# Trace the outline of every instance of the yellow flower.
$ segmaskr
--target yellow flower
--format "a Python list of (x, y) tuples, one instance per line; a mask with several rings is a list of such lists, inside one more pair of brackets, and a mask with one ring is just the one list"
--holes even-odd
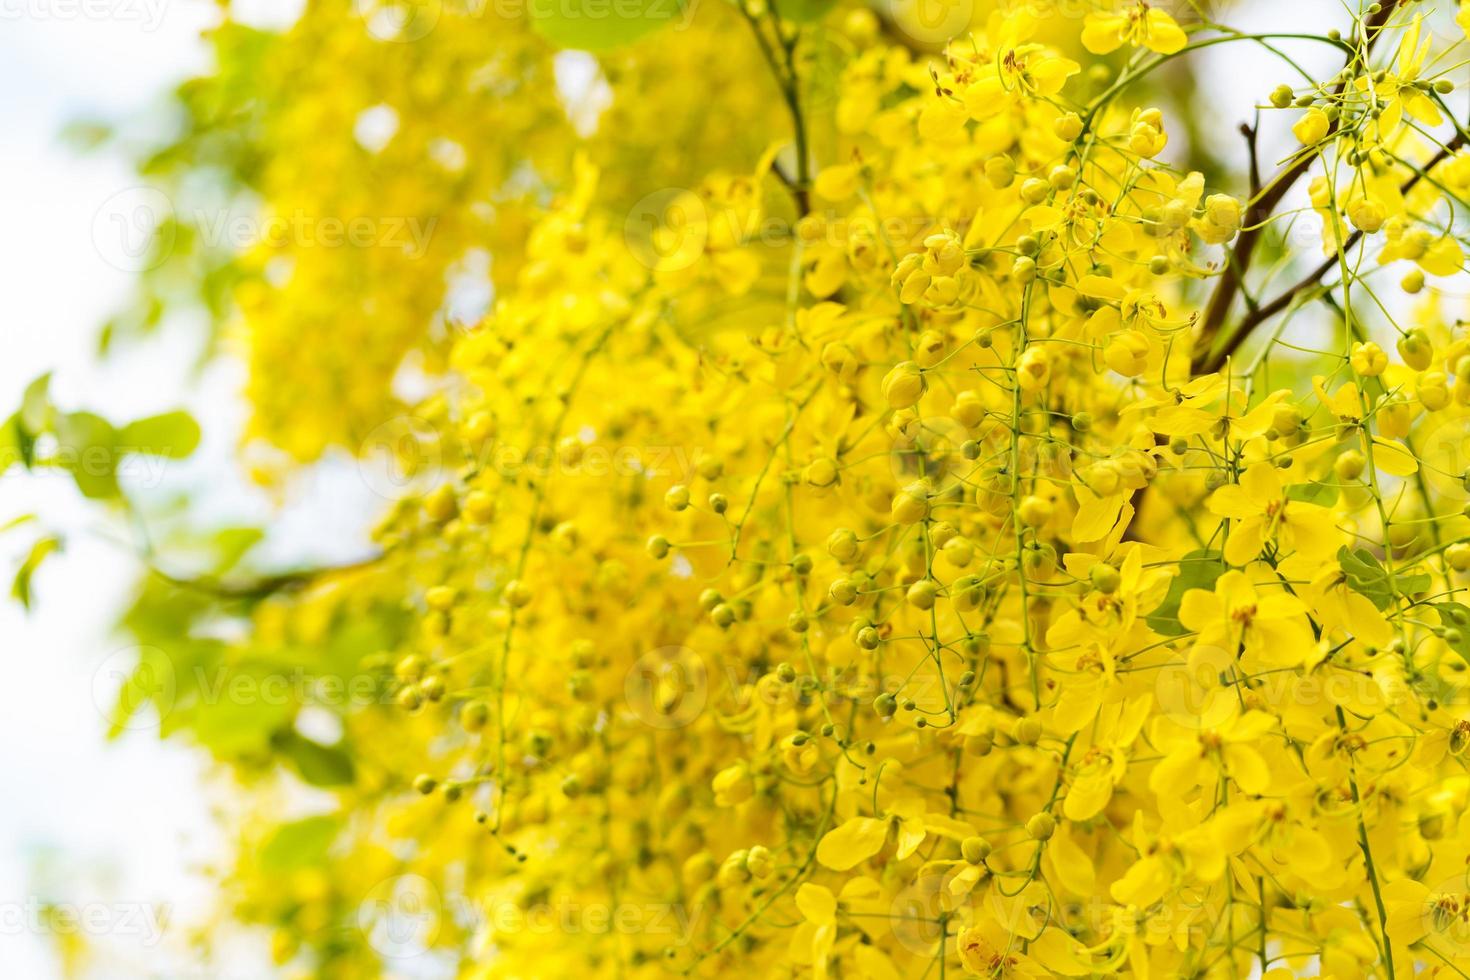
[(795, 893), (795, 903), (804, 920), (793, 941), (793, 947), (806, 947), (809, 951), (814, 976), (820, 978), (828, 976), (829, 960), (837, 933), (836, 915), (837, 909), (837, 899), (828, 888), (809, 882), (803, 882)]
[(988, 917), (978, 923), (961, 930), (954, 940), (960, 959), (968, 973), (998, 980), (1040, 980), (1049, 976), (1049, 972), (1033, 959), (1022, 952), (1019, 945), (999, 923)]
[(1306, 608), (1300, 600), (1279, 588), (1261, 595), (1244, 572), (1231, 570), (1221, 576), (1212, 590), (1194, 589), (1185, 592), (1179, 610), (1180, 623), (1197, 634), (1196, 644), (1202, 647), (1213, 647), (1233, 652), (1242, 645), (1252, 650), (1273, 650), (1285, 655), (1303, 655), (1311, 647), (1313, 638), (1305, 618)]
[(1162, 54), (1173, 54), (1184, 48), (1188, 42), (1186, 34), (1166, 11), (1151, 6), (1144, 0), (1136, 0), (1127, 4), (1122, 12), (1092, 12), (1087, 15), (1081, 38), (1084, 46), (1094, 54), (1107, 54), (1126, 44), (1143, 47)]
[(909, 856), (922, 842), (926, 834), (923, 800), (910, 796), (893, 804), (885, 818), (855, 817), (849, 819), (823, 836), (816, 850), (817, 861), (834, 870), (844, 871), (856, 866), (881, 851), (888, 838), (890, 829), (895, 830), (897, 845), (894, 858), (901, 860)]
[(1264, 712), (1247, 711), (1217, 726), (1199, 730), (1186, 729), (1161, 718), (1150, 738), (1166, 755), (1154, 768), (1149, 777), (1149, 788), (1158, 795), (1179, 799), (1200, 785), (1211, 787), (1221, 775), (1228, 776), (1246, 795), (1264, 794), (1271, 782), (1271, 772), (1266, 762), (1252, 744), (1279, 727), (1278, 719)]
[(1273, 542), (1280, 556), (1298, 553), (1308, 558), (1324, 558), (1336, 551), (1339, 542), (1335, 520), (1330, 510), (1317, 505), (1291, 500), (1286, 496), (1279, 468), (1265, 462), (1252, 465), (1241, 475), (1239, 484), (1222, 486), (1210, 498), (1208, 504), (1211, 513), (1234, 520), (1223, 553), (1232, 565), (1243, 565), (1255, 559), (1267, 542)]
[(754, 780), (747, 767), (742, 764), (737, 764), (726, 768), (717, 773), (713, 781), (716, 802), (721, 806), (733, 806), (750, 799), (754, 793)]

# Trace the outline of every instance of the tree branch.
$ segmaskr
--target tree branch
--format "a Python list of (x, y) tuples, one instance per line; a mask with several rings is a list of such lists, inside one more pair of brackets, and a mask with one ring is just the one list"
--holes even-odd
[[(1289, 190), (1309, 168), (1317, 154), (1303, 151), (1297, 158), (1280, 171), (1254, 200), (1249, 214), (1260, 216), (1260, 220), (1251, 220), (1248, 227), (1240, 232), (1220, 281), (1212, 294), (1201, 321), (1201, 330), (1195, 347), (1194, 364), (1195, 373), (1207, 373), (1205, 365), (1213, 361), (1210, 352), (1238, 293), (1241, 289), (1256, 245), (1269, 219)], [(1364, 22), (1367, 50), (1371, 51), (1384, 26), (1398, 5), (1399, 0), (1388, 0)], [(1350, 74), (1344, 76), (1334, 89), (1334, 96), (1342, 96), (1351, 78)], [(1325, 139), (1330, 139), (1338, 132), (1340, 121), (1334, 120)]]
[[(1207, 353), (1203, 359), (1196, 358), (1195, 374), (1207, 374), (1219, 370), (1227, 359), (1233, 354), (1256, 326), (1291, 306), (1299, 295), (1317, 285), (1330, 270), (1338, 264), (1338, 255), (1334, 254), (1326, 259), (1302, 279), (1273, 299), (1244, 317), (1219, 350)], [(1406, 195), (1434, 166), (1446, 159), (1466, 143), (1463, 131), (1458, 133), (1429, 161), (1415, 174), (1405, 181), (1399, 190)], [(1363, 233), (1355, 229), (1343, 242), (1341, 251), (1346, 254), (1361, 238)]]

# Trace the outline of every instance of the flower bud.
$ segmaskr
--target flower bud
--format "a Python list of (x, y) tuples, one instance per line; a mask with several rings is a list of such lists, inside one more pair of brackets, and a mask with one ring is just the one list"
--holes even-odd
[(891, 505), (891, 515), (893, 520), (900, 524), (913, 524), (923, 520), (928, 513), (928, 489), (923, 483), (914, 483), (906, 487), (894, 496)]
[(899, 409), (911, 407), (919, 401), (925, 391), (926, 385), (923, 375), (918, 365), (913, 361), (904, 361), (892, 368), (882, 381), (882, 392), (890, 408)]
[(1321, 109), (1314, 107), (1307, 110), (1293, 126), (1293, 133), (1302, 145), (1313, 145), (1324, 139), (1330, 129), (1330, 121), (1325, 113)]
[(1053, 124), (1053, 132), (1060, 139), (1067, 142), (1074, 141), (1081, 134), (1083, 127), (1081, 118), (1075, 112), (1067, 112), (1057, 117)]
[(833, 531), (827, 538), (826, 547), (829, 554), (840, 562), (847, 563), (853, 561), (859, 553), (859, 544), (856, 533), (846, 528), (840, 528)]
[(1090, 572), (1090, 578), (1093, 588), (1106, 595), (1114, 594), (1121, 585), (1121, 577), (1119, 571), (1110, 564), (1100, 562), (1093, 566)]
[(1354, 343), (1350, 356), (1350, 363), (1356, 373), (1364, 377), (1375, 377), (1383, 373), (1388, 365), (1388, 357), (1375, 342)]
[(1387, 217), (1386, 210), (1381, 203), (1367, 199), (1358, 199), (1350, 204), (1347, 209), (1349, 219), (1356, 228), (1367, 234), (1373, 234), (1381, 229)]
[(1042, 726), (1039, 720), (1033, 716), (1027, 716), (1016, 719), (1011, 728), (1011, 736), (1019, 745), (1035, 745), (1039, 740), (1042, 734)]
[(1043, 841), (1050, 839), (1054, 835), (1056, 828), (1056, 821), (1052, 815), (1044, 811), (1032, 816), (1026, 823), (1027, 834), (1034, 840)]
[(1366, 460), (1362, 453), (1357, 450), (1348, 450), (1337, 456), (1333, 463), (1334, 473), (1340, 481), (1350, 482), (1358, 479), (1366, 469)]
[(991, 851), (991, 846), (985, 838), (978, 836), (971, 836), (964, 839), (961, 843), (961, 853), (964, 860), (969, 864), (976, 865), (982, 863)]

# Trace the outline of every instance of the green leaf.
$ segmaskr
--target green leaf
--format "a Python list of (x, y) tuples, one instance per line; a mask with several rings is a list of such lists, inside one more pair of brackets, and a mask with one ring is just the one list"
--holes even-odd
[(118, 445), (121, 451), (159, 456), (171, 459), (183, 459), (192, 454), (200, 443), (200, 427), (190, 414), (181, 410), (177, 410), (136, 420), (124, 426), (118, 435)]
[(12, 597), (19, 601), (25, 609), (30, 610), (32, 601), (31, 585), (33, 576), (47, 556), (60, 549), (61, 543), (58, 539), (48, 536), (37, 540), (17, 571), (13, 581), (11, 592)]
[(19, 411), (0, 424), (0, 476), (8, 471), (12, 465), (19, 463), (28, 469), (32, 461), (33, 440), (29, 439), (21, 429)]
[(1286, 489), (1286, 499), (1293, 500), (1329, 507), (1334, 506), (1339, 498), (1339, 489), (1335, 486), (1318, 482), (1314, 483), (1292, 485)]
[(780, 0), (776, 6), (782, 19), (798, 23), (811, 23), (821, 20), (836, 4), (836, 0)]
[(58, 441), (55, 461), (70, 473), (82, 493), (90, 499), (104, 499), (117, 496), (119, 490), (116, 478), (116, 468), (118, 459), (117, 432), (107, 420), (90, 412), (73, 412), (59, 415), (56, 419), (56, 434)]
[(244, 556), (252, 548), (264, 538), (264, 533), (261, 529), (253, 527), (233, 527), (221, 529), (212, 535), (212, 544), (215, 556), (214, 569), (215, 574), (221, 574), (233, 568)]
[(1380, 611), (1386, 609), (1397, 595), (1411, 595), (1427, 591), (1431, 586), (1432, 580), (1428, 574), (1400, 574), (1393, 577), (1374, 555), (1362, 547), (1352, 552), (1344, 545), (1337, 554), (1339, 564), (1349, 588), (1368, 598)]
[(324, 814), (281, 825), (262, 848), (257, 859), (262, 871), (278, 873), (321, 864), (325, 861), (329, 849), (340, 829), (340, 819)]
[(1180, 561), (1180, 574), (1174, 578), (1163, 603), (1147, 617), (1148, 627), (1161, 634), (1171, 636), (1180, 635), (1188, 631), (1178, 622), (1178, 613), (1184, 594), (1191, 589), (1213, 589), (1216, 581), (1227, 569), (1221, 551), (1202, 549), (1187, 553)]
[(293, 731), (288, 731), (280, 739), (279, 749), (288, 757), (304, 781), (311, 785), (319, 787), (332, 787), (350, 785), (355, 779), (355, 768), (351, 758), (342, 748), (326, 746), (300, 735)]
[(46, 431), (49, 427), (53, 411), (49, 396), (49, 383), (51, 376), (49, 372), (33, 380), (27, 387), (23, 395), (19, 416), (22, 427), (32, 437)]
[(268, 752), (274, 735), (288, 722), (293, 709), (281, 690), (282, 676), (262, 669), (243, 669), (233, 670), (222, 668), (209, 673), (201, 688), (190, 726), (193, 734), (200, 744), (220, 758), (232, 758)]
[(1432, 603), (1447, 631), (1444, 638), (1449, 646), (1463, 659), (1470, 663), (1470, 607), (1454, 602)]
[(605, 50), (632, 42), (684, 16), (684, 0), (543, 0), (530, 5), (531, 20), (536, 30), (559, 47), (593, 51)]

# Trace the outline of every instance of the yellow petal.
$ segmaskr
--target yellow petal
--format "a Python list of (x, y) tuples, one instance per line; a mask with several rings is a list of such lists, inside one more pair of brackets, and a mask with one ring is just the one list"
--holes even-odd
[(1104, 808), (1112, 797), (1114, 782), (1107, 773), (1098, 773), (1078, 779), (1069, 790), (1063, 804), (1063, 813), (1070, 821), (1085, 821), (1094, 816)]
[(1223, 753), (1231, 776), (1243, 791), (1252, 795), (1261, 795), (1270, 785), (1270, 772), (1266, 763), (1253, 748), (1240, 744), (1224, 746)]
[(1266, 524), (1264, 518), (1258, 516), (1245, 519), (1232, 529), (1224, 550), (1224, 557), (1231, 565), (1245, 565), (1252, 561), (1259, 555), (1265, 540)]
[(1122, 37), (1127, 24), (1126, 16), (1100, 13), (1092, 13), (1087, 15), (1081, 37), (1084, 47), (1093, 54), (1108, 54), (1122, 45)]
[(1130, 904), (1145, 908), (1157, 901), (1167, 892), (1173, 880), (1164, 860), (1154, 855), (1143, 859), (1132, 865), (1124, 876), (1112, 884), (1110, 892), (1114, 899), (1123, 904)]
[(1157, 8), (1150, 8), (1146, 20), (1147, 33), (1144, 45), (1151, 50), (1163, 54), (1172, 54), (1184, 48), (1188, 42), (1187, 36), (1174, 19), (1166, 12)]
[(796, 892), (795, 903), (807, 921), (820, 925), (834, 922), (837, 906), (837, 900), (830, 890), (825, 887), (808, 882), (802, 884)]
[(837, 871), (846, 871), (868, 859), (882, 849), (887, 837), (887, 823), (883, 820), (867, 817), (854, 817), (826, 834), (819, 843), (816, 854), (818, 861), (825, 866)]
[(1376, 467), (1389, 474), (1396, 476), (1410, 476), (1418, 470), (1418, 463), (1414, 456), (1400, 444), (1380, 437), (1373, 437), (1373, 460)]
[(1049, 840), (1044, 856), (1049, 863), (1054, 877), (1064, 890), (1081, 897), (1092, 897), (1096, 887), (1096, 873), (1092, 861), (1073, 839), (1069, 830), (1063, 827)]

